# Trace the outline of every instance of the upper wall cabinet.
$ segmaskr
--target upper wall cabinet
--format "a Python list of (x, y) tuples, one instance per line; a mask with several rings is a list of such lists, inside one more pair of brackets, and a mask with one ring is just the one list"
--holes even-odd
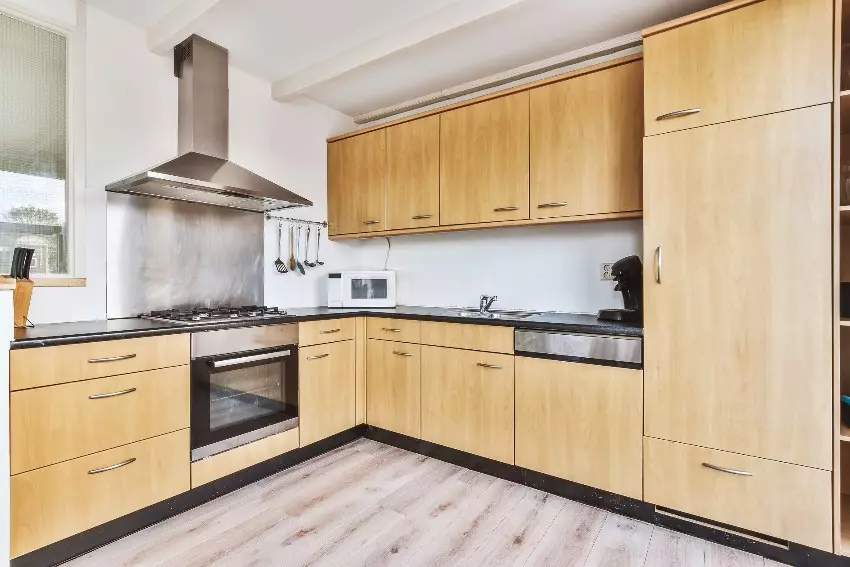
[(441, 113), (440, 172), (440, 223), (444, 225), (463, 224), (525, 219), (529, 219), (529, 93), (525, 91)]
[(530, 155), (531, 187), (530, 191), (531, 217), (535, 219), (641, 210), (643, 115), (643, 66), (641, 60), (530, 90)]
[(384, 229), (391, 230), (438, 226), (439, 222), (439, 170), (440, 118), (438, 114), (428, 117), (399, 124), (386, 129), (387, 188), (387, 225)]
[(652, 135), (829, 102), (832, 98), (833, 80), (833, 0), (765, 0), (679, 27), (658, 26), (644, 31), (646, 97), (645, 112), (646, 134)]
[(387, 171), (386, 166), (386, 130), (378, 130), (328, 144), (328, 231), (331, 236), (343, 234), (363, 233), (386, 230), (385, 189)]

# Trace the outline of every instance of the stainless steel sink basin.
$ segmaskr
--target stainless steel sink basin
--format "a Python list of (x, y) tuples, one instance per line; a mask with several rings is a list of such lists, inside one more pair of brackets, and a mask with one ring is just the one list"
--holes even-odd
[(451, 310), (457, 312), (460, 316), (465, 317), (487, 319), (522, 319), (540, 314), (540, 312), (517, 310), (510, 310), (494, 309), (482, 314), (477, 308), (452, 308)]

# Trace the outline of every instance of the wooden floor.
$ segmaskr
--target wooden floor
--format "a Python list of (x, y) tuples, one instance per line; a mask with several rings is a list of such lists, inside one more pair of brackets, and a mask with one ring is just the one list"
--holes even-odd
[(670, 531), (519, 485), (372, 441), (364, 438), (94, 551), (67, 564), (72, 566), (277, 567), (286, 565), (369, 566), (387, 565), (428, 566), (466, 565), (651, 567), (763, 566), (779, 564), (729, 548)]

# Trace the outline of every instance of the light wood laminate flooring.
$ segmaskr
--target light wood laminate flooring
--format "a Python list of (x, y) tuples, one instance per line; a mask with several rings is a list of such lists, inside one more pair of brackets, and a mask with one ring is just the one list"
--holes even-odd
[(763, 558), (637, 521), (543, 492), (369, 440), (361, 439), (105, 546), (67, 564), (71, 566), (270, 567), (305, 565), (348, 566), (402, 565), (407, 566), (541, 566), (545, 565), (602, 567), (712, 567), (716, 566), (761, 567), (780, 565)]

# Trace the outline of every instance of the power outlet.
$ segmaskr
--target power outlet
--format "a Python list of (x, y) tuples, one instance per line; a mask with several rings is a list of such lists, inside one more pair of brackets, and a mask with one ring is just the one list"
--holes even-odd
[(600, 266), (600, 280), (605, 281), (613, 281), (614, 279), (612, 273), (612, 269), (613, 263), (601, 263)]

